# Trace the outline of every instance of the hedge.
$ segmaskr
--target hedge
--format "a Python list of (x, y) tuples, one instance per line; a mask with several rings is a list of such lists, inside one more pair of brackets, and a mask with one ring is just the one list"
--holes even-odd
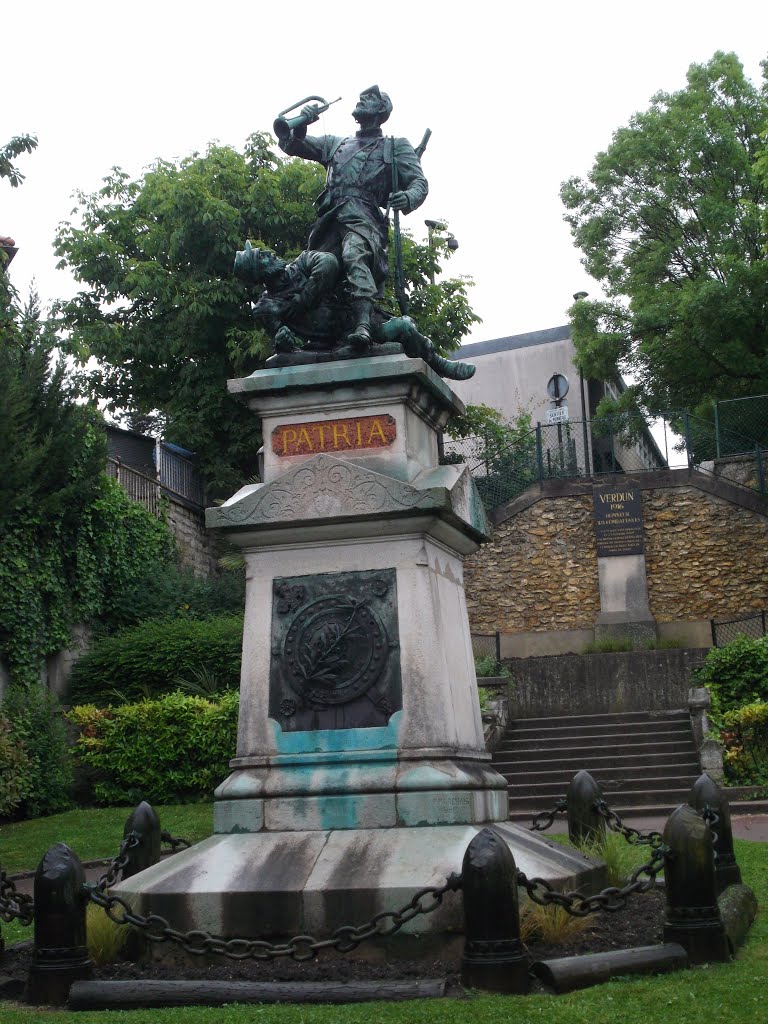
[(67, 717), (78, 730), (74, 759), (92, 775), (94, 802), (101, 805), (133, 805), (142, 800), (157, 804), (169, 804), (211, 798), (213, 791), (229, 774), (228, 761), (235, 754), (239, 697), (233, 690), (211, 700), (178, 692), (167, 694), (157, 699), (107, 708), (90, 705), (72, 708)]
[(703, 666), (696, 674), (698, 684), (708, 687), (712, 700), (712, 716), (718, 723), (725, 713), (753, 701), (768, 699), (768, 636), (754, 640), (741, 635), (733, 641), (719, 648), (711, 648)]
[(71, 673), (68, 689), (68, 703), (102, 706), (153, 697), (177, 689), (181, 678), (193, 679), (202, 669), (215, 681), (215, 689), (222, 690), (239, 686), (243, 624), (241, 615), (226, 615), (203, 620), (169, 619), (148, 621), (96, 642), (88, 653), (77, 661)]

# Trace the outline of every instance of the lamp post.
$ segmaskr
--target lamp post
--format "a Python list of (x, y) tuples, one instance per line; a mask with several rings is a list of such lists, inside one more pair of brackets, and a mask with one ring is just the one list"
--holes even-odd
[[(441, 221), (431, 220), (427, 219), (424, 222), (428, 230), (428, 247), (434, 253), (434, 234), (438, 231), (442, 232), (447, 230), (447, 225)], [(452, 251), (458, 250), (459, 242), (451, 232), (448, 232), (446, 243), (447, 247)], [(430, 284), (435, 285), (434, 260), (433, 265), (430, 271)]]

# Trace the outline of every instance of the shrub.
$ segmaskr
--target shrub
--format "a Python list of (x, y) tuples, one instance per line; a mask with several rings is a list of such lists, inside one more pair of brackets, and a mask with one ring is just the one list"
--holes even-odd
[(210, 798), (212, 790), (228, 775), (228, 762), (235, 752), (239, 700), (236, 692), (227, 693), (214, 700), (173, 692), (154, 700), (108, 708), (99, 708), (92, 705), (74, 707), (67, 717), (78, 728), (75, 758), (95, 773), (94, 792), (96, 803), (104, 805), (134, 805), (143, 799), (157, 805)]
[(245, 584), (244, 571), (227, 572), (215, 577), (197, 577), (192, 569), (169, 565), (156, 566), (126, 587), (113, 599), (110, 614), (103, 624), (103, 633), (112, 633), (150, 619), (167, 618), (204, 619), (219, 615), (243, 613)]
[(708, 654), (704, 664), (696, 674), (697, 684), (706, 686), (711, 693), (713, 719), (719, 723), (725, 713), (757, 700), (768, 700), (768, 637), (755, 639), (739, 636), (733, 641), (719, 648), (712, 648)]
[(72, 806), (73, 776), (73, 765), (64, 722), (59, 703), (55, 696), (38, 685), (28, 689), (16, 686), (10, 688), (3, 704), (3, 710), (10, 724), (11, 734), (23, 747), (29, 762), (28, 777), (24, 784), (25, 792), (20, 806), (24, 815), (33, 817), (60, 812)]
[(768, 701), (755, 701), (728, 712), (723, 717), (723, 738), (726, 748), (724, 758), (725, 769), (731, 780), (743, 784), (759, 785), (768, 783)]
[(9, 816), (16, 810), (27, 793), (31, 780), (31, 764), (23, 744), (12, 735), (10, 723), (5, 716), (0, 715), (0, 816)]
[(169, 619), (148, 621), (111, 637), (102, 638), (74, 665), (69, 682), (69, 703), (86, 703), (103, 706), (116, 700), (123, 701), (162, 694), (175, 688), (178, 677), (189, 677), (204, 667), (219, 680), (223, 689), (239, 685), (243, 623), (242, 616), (221, 616), (204, 620)]

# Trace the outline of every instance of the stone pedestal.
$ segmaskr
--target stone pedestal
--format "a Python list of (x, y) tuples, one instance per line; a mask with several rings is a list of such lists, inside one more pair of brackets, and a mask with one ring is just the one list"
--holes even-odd
[[(244, 487), (220, 508), (208, 509), (206, 520), (244, 550), (247, 580), (238, 743), (231, 774), (216, 791), (214, 837), (123, 883), (119, 889), (181, 928), (199, 928), (230, 936), (325, 934), (341, 924), (360, 924), (376, 912), (400, 908), (421, 886), (440, 884), (460, 867), (468, 842), (487, 824), (499, 830), (524, 872), (572, 883), (595, 872), (590, 861), (509, 824), (506, 781), (490, 767), (483, 739), (463, 582), (463, 557), (477, 549), (490, 533), (484, 510), (466, 466), (438, 466), (437, 432), (463, 406), (444, 382), (420, 360), (392, 356), (262, 370), (229, 386), (263, 420), (264, 482)], [(406, 930), (444, 936), (461, 928), (461, 899), (452, 895), (436, 913), (413, 920)]]
[(612, 639), (630, 639), (637, 644), (655, 640), (657, 635), (656, 623), (649, 608), (645, 554), (598, 557), (598, 572), (601, 610), (595, 625), (595, 640)]

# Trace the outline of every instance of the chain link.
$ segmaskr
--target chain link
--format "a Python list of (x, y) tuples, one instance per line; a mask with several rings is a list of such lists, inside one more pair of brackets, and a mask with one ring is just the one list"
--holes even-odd
[[(132, 925), (142, 930), (150, 942), (174, 942), (193, 955), (220, 955), (236, 960), (271, 960), (281, 957), (289, 957), (297, 961), (312, 960), (321, 950), (332, 948), (341, 953), (349, 953), (363, 942), (374, 937), (385, 937), (393, 934), (417, 916), (430, 913), (440, 906), (446, 893), (458, 891), (462, 885), (461, 875), (453, 874), (442, 887), (426, 887), (418, 891), (408, 903), (397, 911), (384, 911), (377, 914), (369, 921), (359, 926), (345, 925), (338, 927), (329, 938), (320, 940), (307, 935), (297, 935), (285, 943), (274, 943), (264, 940), (239, 938), (225, 939), (201, 930), (193, 930), (185, 933), (172, 928), (166, 919), (156, 914), (145, 916), (134, 912), (127, 901), (107, 891), (112, 882), (107, 879), (114, 871), (101, 877), (95, 886), (86, 886), (85, 891), (90, 900), (103, 908), (111, 919), (119, 925)], [(121, 852), (111, 865), (114, 869), (124, 857), (122, 845)]]
[(648, 891), (655, 883), (656, 875), (663, 869), (665, 857), (671, 856), (671, 849), (662, 842), (653, 849), (650, 861), (636, 869), (623, 887), (609, 887), (592, 896), (586, 896), (576, 891), (564, 892), (558, 891), (548, 882), (540, 878), (529, 879), (521, 870), (517, 872), (518, 885), (525, 889), (532, 901), (542, 906), (555, 905), (562, 907), (568, 914), (577, 917), (583, 917), (595, 912), (615, 912), (626, 908), (629, 895)]
[(709, 825), (711, 833), (714, 856), (716, 862), (718, 858), (717, 846), (719, 834), (714, 828), (720, 823), (720, 816), (710, 805), (706, 804), (701, 812), (704, 821)]
[(170, 847), (172, 853), (175, 853), (182, 849), (187, 849), (191, 847), (192, 843), (185, 838), (172, 836), (167, 830), (161, 830), (161, 843)]
[(110, 863), (106, 872), (99, 876), (95, 886), (102, 891), (111, 888), (119, 879), (130, 860), (130, 851), (140, 845), (140, 836), (137, 832), (133, 831), (127, 834), (121, 842), (118, 854)]
[(558, 799), (551, 810), (539, 812), (533, 817), (532, 824), (528, 827), (530, 831), (545, 831), (551, 827), (556, 817), (561, 814), (567, 812), (567, 799), (564, 797)]
[(625, 824), (619, 815), (607, 805), (604, 799), (599, 799), (594, 802), (594, 807), (598, 814), (604, 819), (607, 826), (611, 831), (622, 835), (630, 845), (648, 845), (653, 849), (659, 848), (663, 843), (663, 835), (657, 831), (651, 831), (644, 833), (633, 827)]
[(6, 875), (5, 871), (0, 870), (0, 920), (7, 922), (17, 919), (21, 924), (27, 926), (32, 923), (34, 916), (34, 901), (32, 896), (18, 891), (13, 881)]

